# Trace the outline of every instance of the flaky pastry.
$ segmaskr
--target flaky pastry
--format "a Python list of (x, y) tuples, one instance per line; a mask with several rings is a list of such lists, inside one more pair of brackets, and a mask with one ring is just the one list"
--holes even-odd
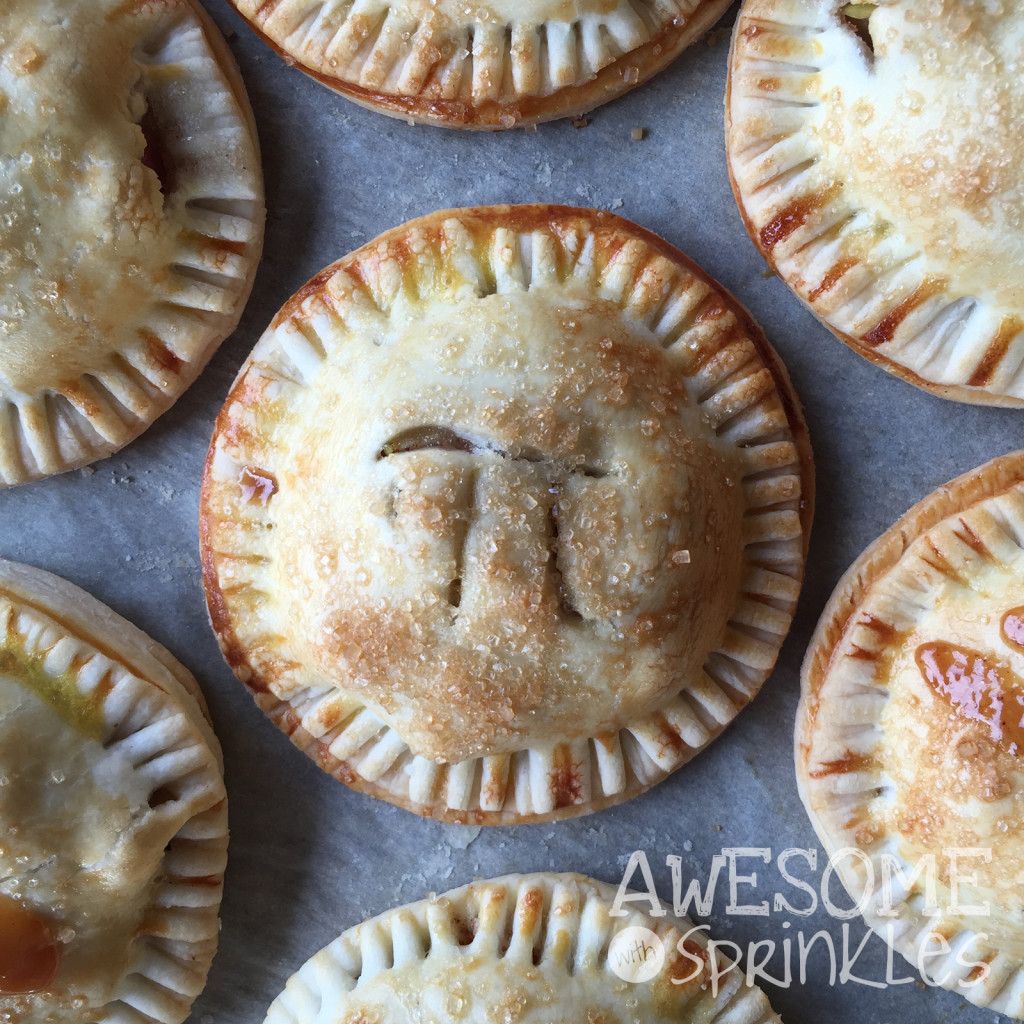
[(753, 239), (778, 274), (845, 343), (883, 368), (933, 393), (968, 403), (1024, 405), (1024, 287), (1019, 269), (1024, 259), (1024, 17), (1020, 4), (967, 0), (883, 0), (869, 4), (844, 4), (834, 0), (746, 0), (735, 28), (727, 106), (728, 157), (736, 198)]
[(930, 978), (981, 1006), (1024, 1019), (1024, 485), (1024, 451), (991, 461), (932, 493), (869, 547), (841, 580), (820, 621), (805, 661), (796, 735), (797, 772), (801, 795), (828, 852), (847, 850), (838, 861), (840, 875), (870, 925)]
[(163, 649), (109, 609), (66, 582), (36, 569), (0, 560), (0, 1019), (9, 1024), (90, 1024), (98, 1020), (132, 1024), (181, 1024), (203, 986), (216, 947), (227, 840), (227, 815), (220, 754), (195, 679)]
[(810, 453), (798, 407), (779, 360), (742, 308), (676, 250), (644, 230), (608, 214), (546, 205), (445, 211), (396, 228), (324, 270), (286, 303), (243, 367), (219, 417), (207, 461), (200, 506), (204, 573), (211, 619), (228, 662), (268, 714), (324, 767), (351, 785), (426, 814), (491, 822), (563, 816), (621, 801), (647, 788), (703, 748), (757, 691), (775, 661), (799, 591), (810, 512)]
[(476, 882), (436, 897), (389, 911), (343, 933), (300, 968), (268, 1011), (264, 1024), (353, 1024), (362, 1020), (406, 1024), (428, 1020), (437, 1024), (481, 1024), (496, 1020), (514, 1020), (519, 1024), (625, 1024), (641, 1020), (648, 1024), (769, 1024), (780, 1020), (758, 987), (744, 984), (743, 977), (686, 918), (651, 918), (625, 905), (622, 915), (614, 914), (615, 889), (580, 875), (541, 873)]
[(170, 406), (197, 375), (219, 343), (233, 330), (249, 292), (262, 244), (263, 214), (262, 183), (255, 129), (237, 67), (211, 20), (190, 0), (18, 0), (0, 18), (0, 488), (87, 464), (124, 446)]
[(269, 4), (256, 0), (231, 0), (274, 49), (311, 76), (363, 106), (408, 119), (454, 127), (501, 129), (582, 113), (625, 92), (664, 68), (720, 18), (731, 0), (476, 0), (472, 3), (444, 0), (279, 0)]

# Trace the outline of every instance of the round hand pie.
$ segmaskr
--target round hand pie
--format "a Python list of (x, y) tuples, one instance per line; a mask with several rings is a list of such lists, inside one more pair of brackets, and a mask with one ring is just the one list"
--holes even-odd
[(285, 990), (271, 1006), (263, 1024), (345, 1024), (374, 1021), (407, 1024), (428, 1020), (434, 1024), (478, 1024), (498, 1020), (515, 1020), (519, 1024), (573, 1024), (585, 1020), (594, 1024), (696, 1022), (711, 1024), (767, 1024), (780, 1021), (760, 989), (743, 983), (743, 976), (686, 918), (654, 919), (625, 907), (613, 917), (615, 888), (578, 875), (543, 873), (476, 882), (435, 898), (392, 910), (349, 930), (309, 960), (288, 982)]
[(936, 982), (981, 1006), (1024, 1019), (1024, 498), (1024, 451), (988, 463), (943, 487), (912, 509), (863, 554), (842, 579), (823, 615), (805, 661), (802, 699), (797, 728), (797, 772), (801, 793), (821, 841), (831, 853), (846, 848), (838, 863), (840, 875), (871, 927)]
[(736, 25), (727, 106), (727, 146), (734, 191), (751, 236), (779, 275), (845, 343), (890, 372), (944, 397), (981, 404), (1024, 405), (1024, 169), (1024, 11), (1019, 4), (937, 0), (884, 0), (870, 4), (843, 4), (835, 0), (746, 0)]
[(755, 693), (774, 664), (798, 595), (810, 509), (810, 452), (797, 404), (778, 359), (740, 307), (674, 248), (611, 214), (528, 205), (442, 212), (394, 229), (323, 271), (286, 304), (244, 365), (218, 420), (206, 467), (201, 503), (204, 575), (212, 621), (226, 658), (272, 719), (327, 770), (351, 785), (424, 814), (492, 823), (572, 814), (624, 800), (650, 786), (706, 745)]
[(181, 1024), (203, 986), (216, 947), (227, 838), (227, 814), (219, 747), (205, 716), (205, 705), (195, 680), (163, 648), (93, 598), (55, 576), (24, 566), (0, 560), (0, 1019), (8, 1024), (91, 1024), (100, 1020), (128, 1024)]
[(108, 455), (133, 439), (182, 393), (237, 322), (250, 289), (262, 243), (262, 183), (254, 125), (237, 69), (214, 25), (191, 0), (19, 0), (4, 13), (0, 49), (0, 487), (64, 471)]
[(396, 116), (453, 127), (501, 129), (582, 113), (625, 92), (664, 68), (721, 17), (731, 0), (486, 0), (469, 4), (451, 0), (321, 0), (277, 0), (269, 4), (254, 0), (231, 1), (277, 51), (322, 83), (362, 105)]

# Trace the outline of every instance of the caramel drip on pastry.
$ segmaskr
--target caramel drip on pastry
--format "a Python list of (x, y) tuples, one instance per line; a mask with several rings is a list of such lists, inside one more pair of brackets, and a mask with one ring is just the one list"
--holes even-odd
[(60, 960), (59, 942), (48, 924), (30, 908), (8, 896), (0, 895), (0, 993), (15, 994), (38, 992), (50, 985), (56, 975)]
[(892, 639), (896, 634), (895, 627), (871, 614), (867, 614), (861, 619), (859, 624), (874, 632), (884, 639)]
[(834, 197), (836, 189), (832, 187), (807, 196), (801, 197), (782, 210), (775, 218), (763, 226), (760, 232), (761, 248), (768, 253), (806, 223), (814, 212), (826, 204)]
[(945, 282), (936, 278), (926, 278), (917, 288), (894, 307), (870, 330), (864, 334), (862, 340), (867, 344), (874, 347), (891, 342), (898, 328), (911, 313), (945, 288)]
[(1024, 754), (1024, 684), (1011, 669), (991, 662), (980, 652), (939, 641), (918, 646), (915, 657), (923, 678), (933, 689), (947, 700), (961, 717), (986, 726), (993, 742), (1012, 755)]
[(967, 383), (970, 386), (984, 387), (990, 383), (995, 371), (1007, 353), (1014, 338), (1024, 330), (1024, 321), (1015, 314), (1004, 318), (997, 333)]
[(851, 270), (858, 265), (858, 261), (853, 258), (842, 258), (826, 272), (818, 286), (808, 293), (807, 300), (812, 303), (816, 302), (822, 295), (828, 292)]
[(809, 773), (812, 779), (821, 779), (831, 775), (852, 773), (862, 771), (873, 766), (873, 760), (870, 756), (855, 754), (848, 751), (843, 757), (831, 761), (821, 762), (818, 767)]
[(1001, 622), (1001, 633), (1004, 640), (1008, 645), (1024, 652), (1024, 607), (1017, 607), (1006, 612)]

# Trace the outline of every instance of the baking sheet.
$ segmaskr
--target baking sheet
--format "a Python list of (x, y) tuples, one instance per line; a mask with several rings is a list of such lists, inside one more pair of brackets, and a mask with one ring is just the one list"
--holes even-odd
[[(564, 121), (495, 136), (411, 126), (358, 108), (289, 68), (255, 38), (226, 2), (206, 1), (240, 63), (260, 128), (267, 185), (268, 221), (265, 255), (244, 320), (190, 392), (139, 441), (93, 468), (0, 494), (0, 555), (42, 566), (83, 586), (170, 648), (203, 682), (226, 757), (232, 833), (220, 952), (191, 1019), (199, 1024), (256, 1024), (289, 975), (342, 930), (392, 906), (483, 877), (518, 871), (574, 869), (617, 884), (632, 851), (644, 850), (660, 894), (671, 911), (669, 856), (681, 857), (684, 874), (707, 880), (715, 855), (728, 848), (770, 848), (772, 865), (741, 858), (737, 874), (757, 873), (757, 886), (740, 885), (738, 903), (768, 902), (768, 917), (728, 913), (727, 871), (721, 878), (707, 922), (713, 936), (741, 944), (771, 938), (778, 948), (765, 969), (783, 975), (782, 941), (829, 930), (842, 964), (843, 924), (821, 911), (806, 919), (773, 907), (775, 891), (801, 907), (807, 899), (780, 878), (775, 860), (784, 849), (818, 847), (795, 790), (790, 737), (799, 688), (798, 666), (818, 615), (840, 574), (865, 545), (928, 491), (980, 462), (1021, 444), (1021, 414), (945, 403), (890, 377), (841, 345), (769, 274), (741, 225), (725, 171), (722, 121), (730, 13), (720, 27), (652, 82), (592, 114), (583, 128)], [(263, 717), (224, 665), (207, 623), (201, 590), (196, 524), (199, 478), (214, 418), (238, 367), (280, 304), (320, 268), (389, 227), (439, 208), (483, 203), (547, 201), (610, 209), (660, 234), (704, 266), (752, 311), (784, 359), (805, 407), (817, 460), (817, 509), (803, 597), (776, 670), (757, 699), (708, 751), (647, 794), (618, 808), (559, 824), (481, 830), (431, 822), (350, 791), (321, 772)], [(907, 983), (886, 985), (887, 959), (882, 940), (870, 936), (850, 970), (858, 980), (830, 987), (827, 954), (810, 955), (807, 983), (764, 987), (788, 1024), (873, 1024), (1000, 1020), (952, 993), (928, 988), (899, 957), (889, 975)], [(817, 871), (795, 858), (789, 869), (818, 886), (824, 855)], [(850, 957), (867, 932), (857, 917), (847, 925)]]

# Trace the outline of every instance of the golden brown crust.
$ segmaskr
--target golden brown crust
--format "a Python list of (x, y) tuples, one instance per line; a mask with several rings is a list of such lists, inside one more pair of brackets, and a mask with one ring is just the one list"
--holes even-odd
[(756, 691), (772, 665), (795, 602), (813, 501), (808, 437), (783, 369), (747, 313), (664, 240), (609, 214), (533, 205), (440, 212), (396, 229), (324, 271), (287, 302), (243, 369), (218, 419), (201, 496), (203, 563), (211, 618), (229, 662), (269, 716), (327, 770), (347, 782), (429, 815), (492, 822), (559, 817), (616, 802), (647, 788), (710, 741)]
[(829, 667), (836, 647), (856, 610), (871, 587), (898, 562), (911, 544), (945, 519), (984, 500), (1004, 492), (1024, 481), (1024, 452), (1011, 452), (962, 475), (923, 498), (867, 548), (840, 580), (822, 613), (808, 647), (803, 672), (811, 707)]
[[(1016, 11), (997, 12), (935, 0), (925, 8), (898, 0), (872, 6), (870, 51), (836, 5), (816, 0), (747, 0), (734, 30), (726, 108), (730, 179), (745, 225), (767, 262), (826, 326), (858, 353), (905, 380), (942, 397), (974, 403), (1019, 407), (1024, 401), (1024, 302), (1010, 270), (1018, 261), (1019, 221), (1024, 204), (1019, 158), (1009, 159), (1021, 136), (1011, 113), (1019, 104), (1019, 77), (1005, 64), (1024, 28)], [(962, 67), (972, 66), (971, 87), (964, 89)], [(933, 102), (914, 106), (925, 92)]]
[[(729, 5), (728, 0), (700, 0), (696, 4), (665, 0), (628, 5), (620, 2), (576, 4), (568, 15), (565, 7), (534, 0), (491, 12), (488, 4), (460, 5), (446, 1), (429, 9), (413, 0), (390, 4), (371, 2), (345, 13), (340, 5), (329, 1), (315, 17), (309, 4), (298, 0), (266, 6), (251, 0), (232, 0), (257, 34), (284, 59), (324, 85), (364, 107), (412, 121), (455, 128), (499, 130), (585, 113), (648, 80), (715, 24)], [(404, 44), (382, 45), (380, 40), (388, 23), (407, 40)], [(389, 87), (374, 86), (384, 74)], [(386, 73), (380, 66), (390, 60)]]
[(44, 1020), (72, 1024), (115, 1017), (127, 1024), (181, 1024), (202, 987), (216, 948), (227, 840), (227, 812), (219, 746), (202, 712), (198, 684), (172, 656), (112, 611), (72, 585), (37, 569), (0, 560), (0, 770), (6, 786), (0, 810), (1, 915), (7, 927), (12, 916), (32, 926), (42, 956), (31, 981), (17, 974), (20, 964), (0, 963), (0, 1015), (15, 1024)]
[[(399, 1024), (422, 1019), (425, 1007), (436, 1024), (483, 1020), (503, 1011), (525, 1024), (567, 1024), (585, 1019), (592, 1024), (618, 1024), (639, 1019), (652, 1024), (687, 1021), (771, 1024), (779, 1022), (761, 991), (727, 969), (732, 965), (685, 917), (666, 922), (624, 907), (614, 914), (616, 889), (581, 875), (538, 873), (481, 881), (387, 912), (348, 930), (299, 969), (269, 1009), (265, 1024), (338, 1024), (380, 1019)], [(644, 941), (653, 976), (638, 976), (625, 967), (629, 945), (639, 937)], [(720, 981), (710, 982), (713, 961)]]
[[(0, 364), (0, 487), (86, 465), (122, 447), (165, 411), (195, 378), (222, 339), (235, 327), (251, 287), (262, 243), (262, 182), (254, 120), (233, 58), (206, 13), (191, 0), (95, 5), (33, 0), (9, 19), (0, 76), (8, 101), (1, 129), (4, 148), (25, 156), (4, 166), (4, 258), (0, 272), (0, 331), (5, 339)], [(23, 49), (36, 55), (24, 69), (15, 58)]]
[[(795, 740), (798, 786), (818, 835), (830, 852), (850, 845), (864, 852), (881, 880), (887, 856), (906, 875), (932, 857), (937, 874), (938, 912), (927, 908), (924, 876), (885, 905), (879, 903), (880, 892), (865, 905), (867, 922), (912, 961), (930, 931), (944, 934), (960, 956), (942, 960), (934, 973), (973, 1002), (1019, 1017), (1024, 1016), (1020, 990), (1024, 952), (1017, 897), (1024, 859), (1014, 828), (1007, 826), (1024, 802), (1024, 774), (1020, 769), (1020, 704), (1024, 699), (1019, 646), (1006, 624), (1024, 603), (1021, 571), (1024, 561), (1024, 451), (999, 457), (937, 490), (915, 506), (865, 551), (840, 581), (822, 615), (805, 658)], [(966, 850), (961, 862), (979, 870), (961, 885), (959, 897), (950, 897), (950, 851)], [(839, 870), (850, 892), (859, 892), (864, 880), (859, 865)], [(982, 917), (968, 908), (988, 904)], [(963, 977), (972, 964), (984, 964), (969, 977)], [(893, 936), (892, 917), (901, 922)]]

